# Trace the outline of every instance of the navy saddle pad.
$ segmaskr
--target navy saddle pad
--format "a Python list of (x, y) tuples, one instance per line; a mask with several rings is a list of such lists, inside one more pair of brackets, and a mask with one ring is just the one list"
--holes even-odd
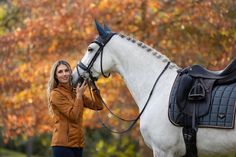
[[(218, 85), (214, 87), (212, 92), (210, 108), (208, 114), (205, 115), (196, 119), (196, 124), (198, 127), (211, 128), (216, 128), (233, 129), (235, 124), (236, 101), (236, 83), (231, 83), (233, 84), (223, 85)], [(176, 92), (178, 83), (178, 79), (173, 86), (172, 89), (170, 96), (168, 113), (169, 119), (171, 123), (177, 126), (184, 126), (184, 117), (187, 116), (180, 112), (177, 106), (176, 101)]]

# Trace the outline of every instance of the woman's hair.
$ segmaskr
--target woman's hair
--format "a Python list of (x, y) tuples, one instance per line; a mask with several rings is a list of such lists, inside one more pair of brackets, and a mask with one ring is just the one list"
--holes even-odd
[[(51, 104), (49, 99), (51, 91), (58, 86), (59, 82), (57, 78), (56, 79), (56, 75), (57, 69), (59, 65), (63, 65), (67, 66), (68, 70), (69, 68), (70, 73), (72, 72), (70, 64), (66, 61), (62, 60), (57, 60), (59, 61), (56, 61), (53, 65), (51, 69), (50, 76), (48, 83), (47, 93), (48, 101), (48, 106), (49, 112), (52, 116), (53, 113)], [(71, 82), (71, 79), (70, 80)]]

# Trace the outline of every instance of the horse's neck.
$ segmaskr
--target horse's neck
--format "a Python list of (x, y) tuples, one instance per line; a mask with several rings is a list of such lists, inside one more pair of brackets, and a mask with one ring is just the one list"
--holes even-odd
[[(155, 54), (157, 52), (149, 52), (144, 48), (139, 47), (136, 43), (132, 43), (131, 41), (127, 41), (126, 39), (120, 39), (112, 42), (118, 46), (113, 50), (115, 51), (114, 56), (116, 64), (116, 66), (115, 71), (119, 73), (123, 78), (132, 95), (136, 102), (139, 106), (139, 108), (142, 108), (146, 101), (154, 84), (156, 80), (163, 70), (167, 64), (167, 58), (161, 55)], [(168, 75), (168, 73), (176, 73), (176, 69), (171, 69), (173, 70), (168, 69), (164, 74), (164, 75)], [(118, 38), (120, 37), (115, 37)], [(159, 58), (156, 57), (158, 56)], [(172, 80), (175, 78), (171, 79)]]

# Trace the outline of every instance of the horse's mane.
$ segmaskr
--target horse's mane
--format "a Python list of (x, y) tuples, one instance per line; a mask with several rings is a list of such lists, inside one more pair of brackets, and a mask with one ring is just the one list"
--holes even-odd
[(150, 53), (157, 58), (157, 59), (162, 61), (163, 62), (169, 62), (173, 63), (170, 66), (170, 68), (176, 67), (174, 68), (179, 68), (176, 64), (170, 61), (170, 59), (164, 55), (158, 52), (158, 51), (142, 42), (133, 38), (129, 36), (124, 35), (119, 33), (118, 35), (122, 38), (123, 38), (133, 43), (133, 44), (137, 44), (137, 46), (143, 49), (148, 53)]

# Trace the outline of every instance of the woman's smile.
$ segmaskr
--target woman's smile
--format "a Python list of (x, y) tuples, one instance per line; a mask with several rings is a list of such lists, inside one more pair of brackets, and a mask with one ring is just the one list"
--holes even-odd
[(68, 67), (62, 64), (58, 66), (57, 69), (56, 73), (56, 77), (60, 83), (68, 83), (69, 81), (69, 77), (70, 79), (71, 72), (68, 68)]

